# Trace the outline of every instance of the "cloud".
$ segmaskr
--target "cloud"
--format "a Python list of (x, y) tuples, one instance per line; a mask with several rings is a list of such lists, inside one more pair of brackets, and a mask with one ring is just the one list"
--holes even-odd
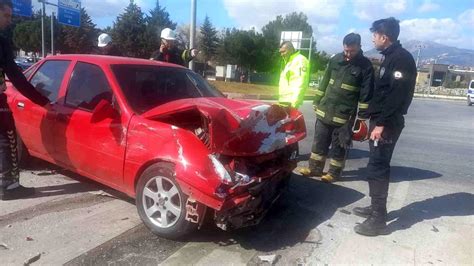
[(324, 24), (334, 24), (339, 20), (342, 8), (343, 8), (347, 0), (289, 0), (285, 1), (263, 0), (223, 0), (224, 6), (227, 11), (229, 16), (233, 19), (240, 28), (248, 29), (252, 26), (256, 26), (258, 30), (270, 21), (275, 19), (279, 15), (285, 15), (292, 12), (302, 12), (306, 14), (311, 25)]
[(398, 15), (402, 13), (408, 9), (408, 0), (391, 1), (383, 2), (382, 1), (378, 2), (371, 0), (352, 0), (353, 10), (353, 14), (358, 18), (365, 21), (370, 21), (381, 18), (385, 17)]
[(472, 30), (474, 29), (474, 9), (470, 9), (468, 10), (467, 10), (458, 16), (458, 19), (459, 23), (467, 27)]
[(424, 13), (429, 12), (435, 11), (439, 9), (440, 7), (440, 5), (432, 2), (431, 0), (425, 0), (422, 5), (418, 8), (418, 12)]

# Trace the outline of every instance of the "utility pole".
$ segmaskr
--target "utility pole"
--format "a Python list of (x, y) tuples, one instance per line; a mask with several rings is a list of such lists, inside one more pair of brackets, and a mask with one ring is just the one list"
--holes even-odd
[(42, 58), (44, 59), (46, 54), (45, 53), (45, 28), (44, 24), (45, 10), (45, 0), (37, 0), (42, 3), (41, 20), (42, 39)]
[[(196, 24), (196, 1), (198, 0), (191, 0), (191, 16), (190, 35), (190, 49), (195, 48), (194, 46), (195, 44)], [(189, 61), (189, 68), (192, 70), (194, 70), (194, 64), (193, 59), (190, 63)]]
[(51, 18), (51, 54), (54, 55), (55, 55), (54, 42), (54, 17), (55, 13), (53, 12), (52, 11)]

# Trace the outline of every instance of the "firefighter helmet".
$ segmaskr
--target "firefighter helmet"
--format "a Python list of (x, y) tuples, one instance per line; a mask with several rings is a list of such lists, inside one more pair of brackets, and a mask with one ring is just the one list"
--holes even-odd
[(354, 126), (352, 131), (353, 131), (352, 139), (356, 141), (364, 141), (368, 139), (369, 137), (369, 130), (367, 125), (365, 121), (363, 120), (359, 120), (359, 119), (355, 121)]

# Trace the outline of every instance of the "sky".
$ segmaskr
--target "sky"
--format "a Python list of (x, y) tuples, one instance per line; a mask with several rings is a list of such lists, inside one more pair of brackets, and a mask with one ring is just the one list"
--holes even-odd
[[(246, 30), (253, 27), (258, 30), (278, 15), (283, 15), (293, 12), (302, 12), (307, 15), (308, 21), (313, 28), (313, 36), (317, 43), (317, 49), (331, 53), (339, 52), (342, 48), (342, 39), (347, 33), (354, 32), (361, 34), (363, 49), (368, 50), (372, 49), (371, 34), (369, 30), (371, 23), (375, 20), (392, 16), (400, 20), (401, 30), (399, 39), (403, 42), (409, 40), (434, 41), (443, 44), (460, 48), (474, 49), (474, 0), (324, 0), (197, 0), (197, 24), (201, 25), (207, 14), (213, 25), (218, 29), (233, 27)], [(129, 4), (129, 0), (82, 0), (82, 5), (87, 11), (96, 25), (101, 28), (112, 25), (117, 16), (123, 12), (125, 7)], [(191, 0), (160, 0), (159, 2), (170, 14), (171, 19), (179, 24), (190, 24), (190, 16)], [(135, 0), (136, 4), (146, 13), (155, 6), (157, 0)], [(39, 7), (37, 0), (33, 0), (34, 7)]]

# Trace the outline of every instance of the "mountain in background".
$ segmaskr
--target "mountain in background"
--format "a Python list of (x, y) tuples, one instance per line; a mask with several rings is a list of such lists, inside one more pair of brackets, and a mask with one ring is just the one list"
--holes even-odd
[[(441, 64), (454, 65), (466, 67), (474, 67), (474, 50), (466, 49), (462, 49), (445, 45), (430, 41), (422, 41), (412, 40), (410, 41), (402, 42), (402, 46), (410, 52), (413, 56), (416, 62), (419, 47), (421, 46), (420, 56), (420, 60), (419, 65), (430, 63), (436, 63)], [(373, 49), (363, 53), (368, 57), (371, 58), (381, 58), (380, 54), (377, 50)]]

